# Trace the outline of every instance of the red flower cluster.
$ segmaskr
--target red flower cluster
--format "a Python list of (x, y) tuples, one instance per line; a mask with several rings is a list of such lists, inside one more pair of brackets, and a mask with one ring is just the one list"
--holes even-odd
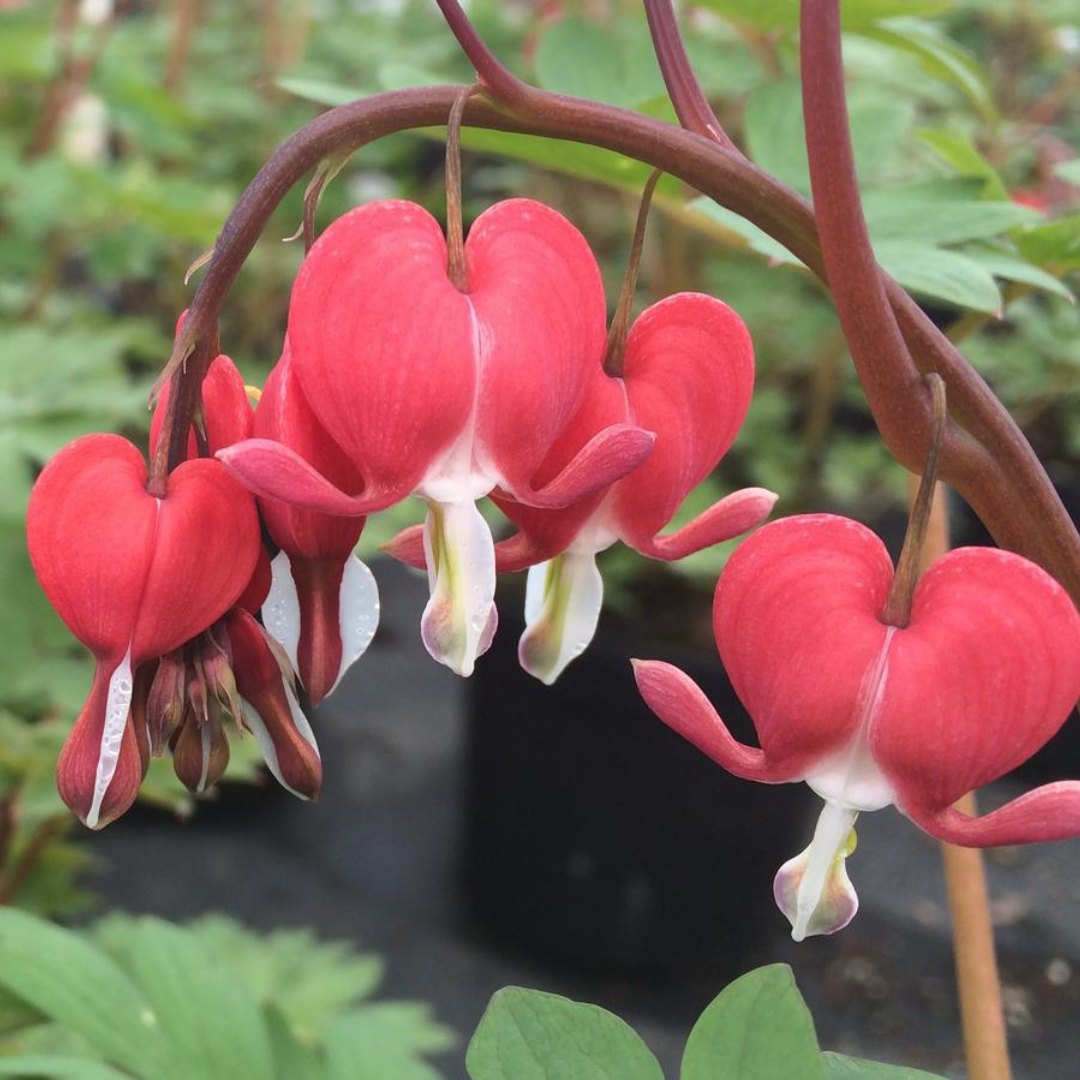
[[(465, 246), (465, 287), (450, 281), (443, 232), (422, 207), (399, 201), (373, 203), (343, 216), (313, 246), (294, 284), (285, 348), (252, 417), (240, 376), (225, 356), (214, 362), (203, 385), (204, 420), (160, 499), (147, 492), (144, 460), (133, 446), (114, 436), (89, 436), (60, 453), (39, 478), (30, 508), (29, 541), (33, 562), (49, 598), (99, 662), (93, 689), (61, 758), (59, 784), (65, 799), (91, 827), (113, 821), (135, 798), (148, 755), (171, 749), (177, 774), (195, 791), (214, 783), (228, 759), (224, 717), (254, 733), (277, 779), (298, 795), (314, 796), (320, 781), (318, 752), (294, 693), (294, 670), (316, 704), (371, 642), (378, 620), (378, 596), (371, 573), (352, 555), (367, 516), (416, 494), (428, 502), (427, 522), (392, 545), (396, 555), (428, 568), (432, 594), (422, 619), (422, 638), (433, 657), (467, 676), (495, 633), (495, 570), (544, 565), (531, 572), (523, 664), (550, 682), (591, 638), (601, 599), (593, 555), (620, 538), (649, 556), (675, 558), (751, 527), (767, 517), (776, 496), (756, 488), (730, 496), (671, 537), (658, 537), (687, 492), (713, 469), (736, 435), (748, 405), (753, 378), (752, 346), (740, 319), (720, 302), (694, 293), (673, 297), (644, 314), (630, 332), (624, 378), (605, 375), (606, 307), (599, 270), (586, 241), (565, 218), (542, 204), (518, 198), (493, 206), (475, 222)], [(489, 493), (521, 531), (498, 548), (475, 501)], [(260, 538), (259, 514), (277, 550), (268, 572)]]

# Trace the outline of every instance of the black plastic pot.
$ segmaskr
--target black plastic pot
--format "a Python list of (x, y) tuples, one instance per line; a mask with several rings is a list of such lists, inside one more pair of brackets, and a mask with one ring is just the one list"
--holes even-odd
[(637, 695), (628, 657), (659, 658), (678, 664), (697, 680), (739, 737), (753, 740), (752, 730), (715, 657), (602, 634), (585, 655), (570, 665), (554, 687), (546, 688), (519, 669), (515, 652), (521, 628), (504, 619), (491, 654), (482, 659), (472, 680), (464, 853), (467, 902), (485, 928), (544, 959), (627, 972), (674, 974), (707, 969), (736, 971), (761, 934), (777, 930), (770, 883), (779, 866), (809, 843), (816, 800), (802, 785), (765, 786), (733, 778), (660, 722)]

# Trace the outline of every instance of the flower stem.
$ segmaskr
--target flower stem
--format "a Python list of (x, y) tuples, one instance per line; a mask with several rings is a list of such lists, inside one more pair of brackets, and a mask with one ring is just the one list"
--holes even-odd
[[(955, 846), (942, 842), (942, 851), (948, 904), (951, 916), (954, 953), (969, 1080), (1011, 1080), (1011, 1074), (983, 855), (980, 849)], [(922, 558), (923, 569), (949, 549), (949, 534), (945, 490), (939, 485), (934, 495)], [(955, 804), (958, 810), (973, 817), (977, 813), (975, 796), (972, 792)], [(911, 477), (911, 488), (914, 496), (916, 479)]]
[(922, 558), (928, 529), (933, 509), (940, 455), (947, 415), (945, 383), (937, 374), (925, 376), (932, 398), (932, 422), (931, 439), (925, 466), (909, 510), (909, 520), (901, 553), (893, 579), (882, 620), (892, 626), (905, 627), (909, 623), (914, 592), (923, 564)]
[(461, 134), (463, 114), (468, 99), (482, 88), (479, 83), (463, 89), (454, 100), (447, 123), (445, 178), (446, 182), (448, 273), (450, 280), (459, 291), (467, 293), (468, 285), (464, 249), (464, 233), (462, 203), (461, 160)]
[(708, 102), (688, 58), (670, 0), (643, 0), (655, 52), (668, 93), (683, 128), (711, 138), (732, 153), (741, 153), (727, 134)]
[[(960, 431), (942, 449), (942, 478), (955, 486), (1001, 543), (1048, 568), (1080, 602), (1080, 537), (1029, 444), (985, 383), (897, 283), (883, 277), (887, 296), (920, 371), (938, 371), (948, 384), (950, 414)], [(822, 279), (826, 277), (811, 207), (783, 185), (711, 140), (631, 111), (532, 89), (505, 73), (527, 108), (508, 115), (506, 98), (485, 70), (484, 85), (499, 101), (474, 100), (468, 108), (469, 125), (570, 140), (619, 152), (662, 169), (743, 216), (780, 241)], [(289, 189), (324, 158), (336, 150), (354, 149), (393, 131), (443, 124), (461, 87), (447, 86), (388, 92), (335, 108), (316, 118), (281, 145), (250, 185), (225, 223), (163, 377), (169, 377), (184, 364), (200, 381), (214, 355), (207, 344), (231, 285), (271, 215)], [(877, 394), (868, 392), (879, 382), (879, 371), (857, 359), (860, 375), (890, 451), (908, 468), (921, 469), (926, 450), (925, 425), (914, 411), (922, 402), (905, 382), (899, 410), (907, 423), (885, 423)], [(471, 42), (464, 23), (457, 21), (457, 32)], [(446, 11), (452, 0), (439, 0)]]
[(658, 181), (663, 174), (662, 170), (656, 169), (648, 177), (641, 196), (626, 273), (624, 277), (615, 314), (612, 321), (604, 363), (605, 374), (614, 377), (621, 377), (623, 373), (623, 364), (625, 349), (631, 318), (631, 313), (643, 246), (645, 232), (653, 194)]

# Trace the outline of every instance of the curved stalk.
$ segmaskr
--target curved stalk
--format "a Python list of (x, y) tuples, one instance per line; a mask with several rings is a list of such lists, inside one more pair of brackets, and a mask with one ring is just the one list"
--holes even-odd
[[(890, 280), (885, 290), (920, 371), (937, 371), (946, 380), (952, 417), (966, 430), (949, 441), (942, 462), (942, 478), (958, 489), (1003, 546), (1019, 551), (1050, 570), (1080, 602), (1080, 538), (1030, 446), (988, 386), (902, 289)], [(478, 127), (567, 139), (622, 153), (668, 172), (759, 226), (783, 244), (824, 281), (825, 275), (813, 215), (807, 202), (767, 174), (708, 139), (631, 111), (527, 88), (527, 114), (509, 115), (482, 98), (468, 101), (463, 122)], [(419, 127), (444, 125), (460, 85), (386, 92), (327, 111), (285, 141), (256, 176), (225, 223), (165, 372), (175, 380), (167, 425), (182, 433), (193, 408), (195, 391), (212, 357), (207, 342), (232, 282), (282, 197), (304, 174), (335, 149), (356, 148), (389, 133)], [(901, 463), (917, 471), (926, 451), (917, 414), (882, 430), (888, 447)], [(480, 73), (487, 88), (495, 89), (490, 75)], [(188, 376), (176, 377), (185, 357)]]

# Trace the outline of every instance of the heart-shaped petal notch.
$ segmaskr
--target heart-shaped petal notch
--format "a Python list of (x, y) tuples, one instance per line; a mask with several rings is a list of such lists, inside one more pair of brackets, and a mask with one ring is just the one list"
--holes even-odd
[(66, 800), (89, 825), (104, 824), (122, 810), (108, 794), (117, 768), (134, 775), (128, 735), (134, 673), (143, 662), (175, 649), (219, 618), (245, 590), (255, 569), (261, 545), (255, 502), (216, 461), (205, 459), (184, 463), (169, 476), (165, 496), (158, 500), (146, 492), (146, 464), (136, 447), (118, 436), (102, 434), (76, 440), (53, 458), (36, 482), (28, 511), (27, 528), (30, 556), (44, 591), (72, 632), (94, 653), (98, 668), (92, 690), (61, 759), (60, 789)]

